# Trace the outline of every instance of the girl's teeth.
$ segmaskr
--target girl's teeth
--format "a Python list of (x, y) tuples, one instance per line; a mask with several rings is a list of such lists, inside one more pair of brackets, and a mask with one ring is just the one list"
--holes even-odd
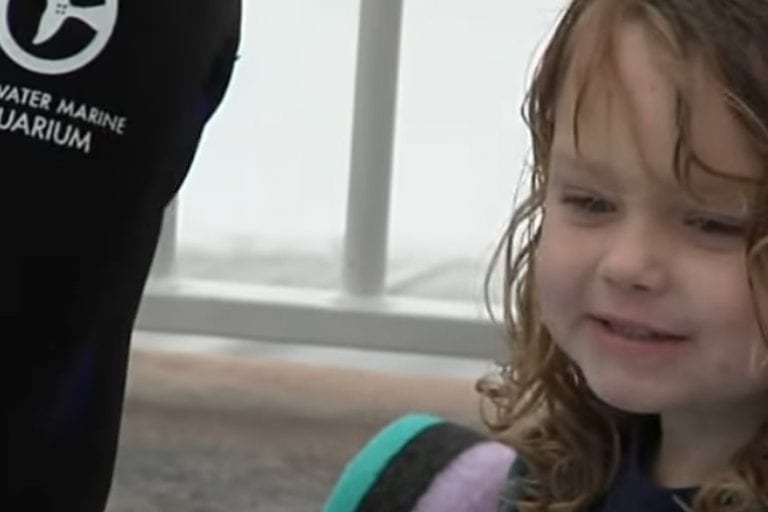
[(665, 338), (665, 336), (646, 329), (624, 326), (608, 323), (608, 326), (613, 330), (619, 334), (626, 337), (644, 340)]

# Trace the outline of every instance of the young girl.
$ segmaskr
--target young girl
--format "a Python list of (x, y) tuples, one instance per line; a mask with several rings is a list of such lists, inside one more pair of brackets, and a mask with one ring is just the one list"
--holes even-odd
[[(768, 227), (768, 0), (571, 0), (539, 64), (524, 108), (534, 144), (530, 196), (517, 208), (500, 250), (505, 254), (505, 319), (512, 354), (500, 381), (481, 381), (479, 391), (497, 407), (493, 418), (485, 418), (494, 438), (515, 450), (517, 464), (494, 506), (458, 505), (443, 510), (598, 511), (768, 511), (768, 387), (766, 319), (768, 315), (768, 278), (764, 256)], [(380, 466), (368, 472), (374, 490), (409, 444), (418, 445), (428, 428), (419, 428), (397, 443)], [(459, 453), (440, 467), (401, 470), (400, 481), (428, 480), (422, 495), (435, 494), (446, 467), (458, 461)]]

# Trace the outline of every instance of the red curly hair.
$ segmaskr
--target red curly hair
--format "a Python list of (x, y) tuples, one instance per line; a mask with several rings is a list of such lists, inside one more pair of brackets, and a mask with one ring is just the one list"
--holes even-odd
[[(530, 476), (525, 480), (526, 498), (518, 503), (520, 511), (584, 511), (611, 486), (619, 468), (622, 443), (635, 417), (605, 404), (592, 393), (580, 371), (555, 344), (540, 317), (534, 287), (534, 257), (540, 235), (557, 100), (566, 80), (577, 79), (581, 88), (572, 129), (578, 142), (578, 116), (590, 78), (610, 69), (614, 56), (612, 44), (617, 29), (626, 21), (641, 21), (673, 61), (687, 61), (693, 56), (701, 58), (720, 84), (724, 100), (746, 134), (751, 148), (768, 169), (768, 3), (764, 0), (572, 0), (562, 15), (538, 65), (522, 110), (533, 141), (528, 198), (518, 205), (495, 254), (486, 281), (486, 302), (494, 268), (503, 264), (503, 311), (510, 356), (499, 378), (478, 381), (478, 390), (492, 407), (492, 414), (484, 414), (484, 420), (494, 436), (514, 447), (527, 464)], [(768, 510), (768, 423), (732, 458), (730, 474), (700, 486), (691, 508), (697, 512)], [(675, 177), (686, 186), (691, 164), (717, 174), (698, 157), (689, 142), (689, 106), (682, 86), (678, 91), (676, 115), (678, 134), (675, 153)], [(754, 287), (765, 282), (767, 232), (766, 223), (755, 222), (748, 234), (746, 257), (755, 310)], [(753, 210), (768, 204), (768, 179), (754, 182)], [(576, 57), (586, 59), (586, 73), (571, 73)], [(768, 339), (763, 321), (759, 321), (764, 340)]]

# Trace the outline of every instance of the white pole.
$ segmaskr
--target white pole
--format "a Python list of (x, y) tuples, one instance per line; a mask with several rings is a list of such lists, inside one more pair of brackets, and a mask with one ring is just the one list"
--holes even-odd
[(175, 197), (168, 205), (165, 210), (162, 225), (159, 241), (156, 249), (151, 273), (153, 278), (158, 279), (171, 277), (174, 273), (177, 248), (178, 197)]
[(343, 273), (345, 292), (360, 296), (382, 295), (386, 274), (387, 245), (393, 150), (396, 110), (400, 41), (402, 18), (402, 0), (361, 0), (360, 11), (356, 83), (351, 160)]

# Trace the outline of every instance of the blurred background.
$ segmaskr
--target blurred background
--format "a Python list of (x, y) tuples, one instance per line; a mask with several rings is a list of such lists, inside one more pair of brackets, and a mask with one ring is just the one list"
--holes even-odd
[[(420, 0), (401, 4), (393, 0), (244, 0), (243, 38), (235, 74), (223, 105), (208, 126), (186, 184), (168, 212), (152, 278), (148, 284), (134, 340), (116, 476), (109, 508), (110, 512), (199, 511), (317, 511), (346, 460), (385, 422), (407, 411), (426, 410), (482, 429), (474, 383), (504, 358), (502, 329), (492, 324), (484, 306), (483, 281), (494, 249), (509, 220), (528, 156), (529, 142), (519, 111), (536, 58), (565, 2), (561, 0)], [(393, 125), (387, 133), (386, 118), (356, 119), (356, 93), (390, 83), (397, 100), (373, 93), (377, 108), (391, 107)], [(391, 164), (377, 169), (375, 158), (354, 160), (355, 147), (363, 154), (365, 125), (378, 126), (390, 136), (374, 140), (390, 148)], [(362, 41), (398, 55), (395, 74), (373, 62)], [(491, 303), (498, 303), (501, 293), (498, 278), (492, 281)], [(361, 76), (361, 60), (374, 75)]]

